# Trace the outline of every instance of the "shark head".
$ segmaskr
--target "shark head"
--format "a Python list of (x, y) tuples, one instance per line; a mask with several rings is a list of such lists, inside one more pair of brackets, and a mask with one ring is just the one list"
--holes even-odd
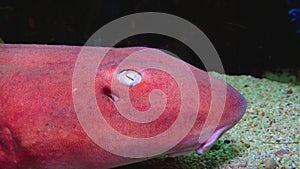
[(182, 61), (159, 50), (146, 48), (130, 48), (130, 50), (119, 49), (115, 49), (108, 52), (102, 61), (97, 72), (95, 83), (95, 91), (97, 98), (97, 103), (106, 122), (118, 133), (134, 140), (142, 140), (145, 142), (135, 143), (133, 140), (132, 144), (119, 141), (122, 151), (137, 149), (141, 156), (148, 157), (165, 154), (172, 156), (182, 155), (194, 150), (201, 154), (208, 150), (224, 133), (235, 125), (242, 117), (246, 108), (246, 101), (244, 97), (231, 86), (224, 81), (216, 78), (204, 71)]

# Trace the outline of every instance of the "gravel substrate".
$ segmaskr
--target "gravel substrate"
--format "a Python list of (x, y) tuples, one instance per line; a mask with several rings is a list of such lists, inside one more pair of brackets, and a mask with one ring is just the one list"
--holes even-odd
[(187, 155), (174, 158), (170, 158), (164, 157), (123, 167), (122, 168), (183, 168), (222, 168), (226, 169), (235, 168), (260, 168), (273, 169), (277, 168), (288, 169), (300, 169), (300, 86), (289, 84), (276, 82), (265, 79), (260, 79), (249, 76), (232, 76), (222, 75), (215, 73), (210, 73), (219, 78), (224, 79), (247, 98), (248, 105), (246, 113), (240, 122), (233, 128), (224, 134), (214, 146), (207, 152), (203, 156), (193, 152)]

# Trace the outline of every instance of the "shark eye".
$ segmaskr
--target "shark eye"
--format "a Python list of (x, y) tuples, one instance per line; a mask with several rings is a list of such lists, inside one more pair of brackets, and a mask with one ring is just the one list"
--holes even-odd
[(120, 83), (126, 86), (131, 87), (138, 85), (142, 80), (142, 78), (141, 74), (133, 70), (125, 70), (121, 71), (118, 75), (118, 79)]

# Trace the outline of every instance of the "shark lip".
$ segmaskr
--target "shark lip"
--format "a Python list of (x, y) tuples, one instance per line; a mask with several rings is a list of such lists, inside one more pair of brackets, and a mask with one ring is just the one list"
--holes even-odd
[(211, 148), (213, 145), (222, 135), (224, 133), (232, 127), (228, 126), (225, 126), (225, 127), (218, 129), (205, 141), (203, 143), (199, 143), (201, 144), (199, 148), (197, 149), (197, 153), (200, 154), (202, 154)]
[(212, 147), (213, 145), (222, 135), (224, 133), (228, 130), (232, 128), (242, 117), (244, 114), (246, 107), (246, 100), (243, 96), (240, 102), (241, 106), (237, 108), (236, 112), (233, 114), (236, 114), (236, 116), (234, 120), (229, 123), (228, 123), (224, 126), (220, 128), (217, 128), (204, 142), (199, 142), (200, 146), (197, 150), (197, 153), (202, 154)]
[(168, 154), (166, 154), (170, 157), (175, 157), (188, 154), (190, 152), (196, 149), (198, 154), (202, 154), (212, 147), (215, 142), (222, 136), (222, 134), (231, 128), (231, 126), (226, 126), (224, 127), (223, 127), (214, 131), (212, 135), (211, 134), (207, 140), (202, 143), (195, 144), (191, 146), (186, 147), (180, 150), (182, 151), (178, 152), (172, 152)]
[(191, 147), (189, 147), (184, 149), (179, 152), (174, 152), (167, 154), (169, 157), (175, 157), (183, 155), (185, 155), (196, 149), (197, 149), (197, 147), (199, 146), (195, 145)]

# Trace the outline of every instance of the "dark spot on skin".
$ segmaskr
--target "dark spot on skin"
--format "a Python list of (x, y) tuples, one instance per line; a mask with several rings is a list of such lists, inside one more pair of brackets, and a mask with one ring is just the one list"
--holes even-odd
[(48, 121), (48, 122), (44, 125), (49, 126), (53, 123), (52, 121)]

